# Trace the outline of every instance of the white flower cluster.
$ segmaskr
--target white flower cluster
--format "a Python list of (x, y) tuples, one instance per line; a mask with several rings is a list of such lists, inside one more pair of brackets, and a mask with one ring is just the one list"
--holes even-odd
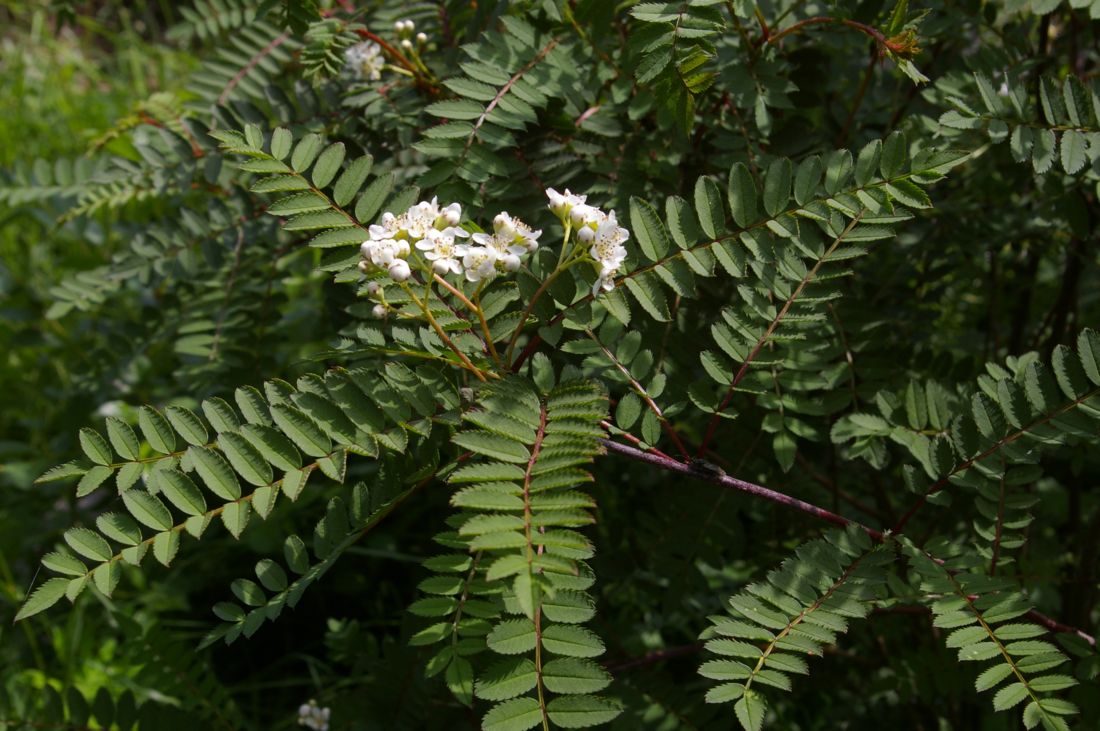
[(311, 699), (307, 704), (303, 704), (299, 707), (298, 724), (314, 730), (312, 731), (328, 731), (331, 712), (330, 708), (326, 707), (319, 707), (315, 700)]
[(381, 47), (373, 41), (364, 41), (348, 48), (345, 53), (346, 68), (352, 76), (361, 79), (365, 78), (374, 81), (379, 80), (386, 61), (381, 52)]
[(552, 188), (546, 190), (549, 201), (549, 207), (563, 222), (567, 222), (575, 229), (578, 240), (589, 247), (588, 252), (597, 267), (597, 278), (592, 288), (592, 295), (597, 296), (600, 292), (614, 289), (614, 280), (628, 252), (623, 244), (629, 239), (629, 231), (619, 225), (614, 209), (606, 213), (596, 207), (586, 203), (586, 196), (571, 193), (567, 188), (563, 194)]
[(500, 272), (516, 272), (521, 265), (521, 257), (536, 250), (541, 231), (534, 231), (521, 221), (503, 212), (494, 218), (492, 234), (474, 233), (471, 245), (461, 241), (470, 238), (470, 233), (458, 226), (461, 216), (461, 206), (456, 202), (440, 208), (437, 199), (433, 197), (431, 201), (422, 201), (398, 216), (391, 212), (384, 213), (379, 224), (371, 225), (368, 230), (370, 238), (362, 243), (360, 268), (365, 274), (384, 269), (395, 282), (405, 282), (413, 273), (409, 258), (414, 252), (426, 262), (425, 268), (441, 276), (450, 274), (463, 275), (470, 282), (489, 280)]

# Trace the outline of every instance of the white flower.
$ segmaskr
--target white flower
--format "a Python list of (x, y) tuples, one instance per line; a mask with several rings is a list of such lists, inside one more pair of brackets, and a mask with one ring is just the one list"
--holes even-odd
[(593, 298), (602, 292), (614, 290), (614, 279), (628, 252), (623, 244), (629, 239), (629, 231), (618, 224), (614, 210), (607, 213), (593, 207), (582, 204), (572, 209), (571, 214), (576, 218), (579, 209), (581, 222), (577, 232), (578, 240), (589, 245), (589, 253), (598, 267), (598, 276), (592, 287)]
[(379, 80), (386, 61), (382, 55), (380, 45), (370, 41), (364, 41), (348, 48), (345, 52), (346, 67), (351, 74), (357, 78), (366, 78), (372, 80)]
[(467, 245), (455, 243), (456, 237), (464, 238), (470, 235), (466, 231), (453, 227), (447, 227), (441, 231), (436, 229), (430, 230), (426, 238), (416, 243), (416, 248), (424, 252), (424, 258), (432, 262), (432, 268), (435, 273), (442, 275), (449, 273), (461, 274), (463, 270), (459, 257), (466, 255)]
[(368, 229), (371, 240), (395, 239), (404, 226), (404, 216), (400, 217), (395, 216), (392, 212), (387, 211), (383, 214), (380, 224), (371, 224)]
[(592, 287), (591, 293), (593, 297), (597, 296), (603, 291), (610, 291), (615, 288), (614, 277), (618, 270), (606, 267), (601, 269), (599, 274)]
[(430, 230), (434, 228), (441, 214), (438, 204), (437, 198), (433, 197), (431, 201), (422, 201), (408, 209), (403, 218), (404, 229), (407, 233), (409, 238), (415, 241), (425, 238)]
[(532, 252), (538, 248), (538, 239), (541, 235), (541, 230), (536, 231), (519, 219), (511, 216), (506, 212), (501, 212), (494, 219), (494, 230), (498, 235), (511, 236), (517, 244), (521, 244), (527, 252)]
[(299, 708), (298, 724), (316, 731), (327, 731), (329, 727), (329, 721), (331, 714), (331, 710), (327, 707), (319, 707), (315, 700), (311, 700), (306, 704), (302, 704)]
[(450, 226), (457, 226), (461, 218), (461, 205), (455, 201), (442, 209), (441, 210), (441, 216), (446, 224)]
[(574, 226), (578, 227), (589, 224), (597, 224), (603, 219), (604, 215), (598, 208), (582, 203), (570, 207), (569, 215)]
[(567, 188), (564, 193), (560, 193), (553, 188), (548, 188), (546, 191), (549, 201), (549, 209), (560, 217), (567, 215), (574, 206), (584, 204), (586, 200), (586, 196), (573, 194)]
[(597, 226), (589, 253), (598, 262), (605, 267), (616, 269), (621, 265), (628, 252), (622, 244), (629, 239), (629, 231), (618, 225), (613, 209)]
[(496, 274), (495, 264), (499, 257), (495, 249), (487, 246), (469, 246), (463, 258), (466, 279), (471, 282), (476, 282), (492, 278)]
[(404, 259), (410, 252), (409, 242), (402, 240), (384, 239), (379, 241), (365, 241), (361, 246), (361, 256), (365, 261), (369, 261), (374, 267), (383, 268), (389, 268), (394, 261)]

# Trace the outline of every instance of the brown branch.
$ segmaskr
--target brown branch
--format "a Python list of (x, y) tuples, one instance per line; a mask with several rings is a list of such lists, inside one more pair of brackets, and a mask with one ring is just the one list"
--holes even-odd
[(229, 96), (236, 87), (251, 70), (265, 57), (289, 39), (289, 32), (285, 32), (274, 39), (266, 46), (254, 55), (230, 80), (219, 95), (216, 103), (220, 106), (226, 102)]
[(615, 674), (628, 670), (648, 665), (671, 658), (696, 654), (704, 649), (704, 642), (697, 642), (686, 645), (676, 646), (650, 652), (640, 657), (635, 658), (612, 664), (606, 664), (605, 667), (610, 673)]
[(472, 130), (465, 143), (460, 161), (464, 160), (476, 137), (477, 132), (485, 122), (489, 114), (494, 110), (501, 100), (518, 80), (535, 66), (559, 43), (560, 39), (555, 37), (550, 40), (531, 60), (511, 76), (508, 80), (495, 95), (475, 122)]
[(601, 444), (608, 450), (635, 460), (659, 467), (667, 471), (693, 476), (697, 479), (757, 496), (813, 516), (839, 526), (844, 527), (855, 525), (876, 541), (882, 541), (885, 537), (883, 533), (853, 520), (788, 495), (734, 477), (700, 468), (643, 451), (605, 439), (600, 439)]

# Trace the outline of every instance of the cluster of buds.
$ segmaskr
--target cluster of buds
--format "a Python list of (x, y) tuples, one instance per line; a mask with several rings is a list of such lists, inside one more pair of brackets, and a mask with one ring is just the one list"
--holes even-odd
[(298, 724), (306, 727), (315, 731), (328, 731), (331, 712), (330, 708), (326, 707), (319, 707), (315, 700), (311, 699), (308, 703), (303, 704), (299, 707), (298, 718)]
[(361, 244), (359, 269), (365, 274), (384, 270), (393, 281), (401, 283), (411, 278), (413, 269), (409, 258), (415, 255), (422, 261), (424, 270), (441, 276), (462, 275), (470, 282), (486, 281), (502, 272), (516, 272), (522, 264), (521, 257), (537, 250), (540, 231), (535, 231), (518, 219), (503, 212), (494, 218), (492, 234), (474, 233), (471, 243), (464, 243), (471, 235), (458, 225), (461, 218), (461, 205), (454, 203), (441, 207), (434, 196), (431, 201), (421, 201), (400, 215), (389, 212), (384, 213), (379, 223), (369, 226), (369, 239)]
[(345, 52), (346, 69), (354, 78), (375, 81), (380, 80), (385, 61), (380, 46), (372, 41), (364, 41), (349, 47)]
[(567, 188), (563, 194), (550, 187), (546, 192), (549, 200), (549, 207), (565, 224), (573, 229), (579, 242), (588, 247), (588, 253), (596, 267), (597, 278), (592, 287), (592, 295), (596, 296), (603, 291), (610, 291), (615, 287), (614, 280), (628, 252), (623, 244), (629, 239), (630, 232), (618, 223), (614, 209), (606, 212), (586, 203), (586, 196), (573, 194)]
[[(415, 29), (415, 24), (413, 20), (399, 20), (394, 23), (394, 29), (397, 36), (403, 49), (408, 50), (413, 50), (413, 44), (412, 39)], [(418, 46), (424, 46), (428, 39), (425, 33), (421, 32), (414, 35)]]

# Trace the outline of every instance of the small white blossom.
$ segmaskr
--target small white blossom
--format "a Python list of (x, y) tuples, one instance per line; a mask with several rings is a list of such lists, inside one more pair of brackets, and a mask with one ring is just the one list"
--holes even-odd
[(376, 267), (383, 268), (387, 267), (396, 259), (406, 257), (410, 252), (408, 241), (391, 239), (384, 239), (379, 241), (365, 241), (361, 246), (361, 255), (363, 259), (368, 260)]
[(441, 209), (441, 215), (447, 225), (452, 226), (457, 226), (461, 219), (461, 206), (459, 203), (455, 202)]
[(564, 193), (560, 193), (553, 188), (548, 188), (546, 191), (549, 201), (549, 209), (561, 218), (569, 214), (571, 209), (575, 206), (584, 204), (587, 196), (574, 194), (567, 188)]
[(434, 272), (442, 276), (448, 273), (461, 274), (463, 270), (462, 264), (458, 259), (466, 255), (467, 245), (456, 243), (456, 238), (464, 238), (470, 235), (466, 231), (451, 226), (441, 230), (432, 229), (426, 238), (416, 243), (416, 248), (424, 252), (423, 257), (432, 262), (432, 268)]
[(415, 241), (425, 238), (430, 230), (434, 229), (441, 214), (438, 204), (437, 198), (433, 197), (431, 201), (422, 201), (408, 209), (403, 218), (403, 227), (409, 238)]
[(615, 285), (613, 280), (618, 270), (606, 268), (602, 268), (597, 278), (592, 287), (591, 293), (594, 298), (602, 292), (614, 290)]
[(391, 212), (386, 211), (383, 215), (380, 224), (373, 224), (369, 226), (368, 231), (371, 239), (376, 241), (386, 239), (395, 239), (403, 227), (404, 223), (403, 219), (396, 216)]
[(381, 48), (378, 44), (371, 41), (364, 41), (348, 48), (345, 52), (346, 69), (356, 78), (366, 78), (373, 81), (379, 80), (386, 61), (381, 52)]
[(604, 217), (604, 213), (595, 207), (582, 203), (573, 206), (569, 212), (570, 219), (575, 227), (579, 227), (588, 224), (598, 224)]
[(319, 707), (315, 700), (311, 699), (307, 704), (303, 704), (299, 707), (298, 716), (298, 724), (306, 727), (315, 731), (328, 731), (331, 711), (328, 707)]
[(613, 209), (597, 227), (590, 251), (592, 257), (605, 266), (618, 268), (626, 257), (627, 251), (623, 245), (629, 238), (629, 231), (618, 225)]
[(603, 291), (611, 291), (614, 287), (614, 279), (628, 252), (623, 244), (629, 239), (629, 231), (619, 225), (614, 209), (606, 214), (597, 208), (584, 204), (580, 204), (572, 209), (571, 214), (578, 223), (577, 237), (583, 243), (589, 245), (589, 253), (598, 267), (598, 277), (592, 288), (592, 295), (596, 296)]
[(542, 230), (533, 230), (529, 226), (519, 219), (511, 216), (506, 212), (502, 212), (494, 218), (494, 230), (497, 234), (505, 236), (512, 236), (517, 244), (521, 244), (529, 252), (535, 251), (538, 246), (538, 240), (542, 233)]
[(467, 248), (463, 261), (466, 279), (471, 282), (476, 282), (492, 278), (496, 272), (495, 265), (499, 256), (494, 248), (483, 246), (472, 246)]

